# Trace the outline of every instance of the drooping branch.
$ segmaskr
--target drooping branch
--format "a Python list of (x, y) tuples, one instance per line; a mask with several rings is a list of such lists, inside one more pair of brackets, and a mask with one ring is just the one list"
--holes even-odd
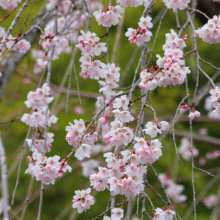
[(3, 216), (4, 220), (9, 220), (8, 207), (8, 191), (7, 174), (7, 168), (6, 161), (5, 152), (2, 140), (0, 134), (0, 153), (1, 171), (1, 179), (2, 193), (2, 197), (3, 209), (2, 207), (3, 212)]

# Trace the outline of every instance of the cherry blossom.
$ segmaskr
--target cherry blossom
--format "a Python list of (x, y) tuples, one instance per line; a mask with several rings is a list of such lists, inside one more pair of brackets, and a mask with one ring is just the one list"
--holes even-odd
[(137, 7), (143, 4), (144, 2), (144, 0), (117, 0), (117, 3), (121, 5), (122, 6), (130, 6), (128, 5), (132, 6)]
[(149, 90), (153, 90), (158, 86), (162, 86), (166, 87), (168, 85), (173, 85), (182, 84), (186, 78), (186, 74), (190, 73), (189, 67), (185, 67), (185, 61), (181, 59), (183, 55), (182, 49), (187, 46), (186, 45), (184, 41), (184, 40), (179, 38), (174, 30), (171, 30), (171, 33), (167, 33), (166, 36), (166, 42), (164, 46), (163, 47), (164, 52), (165, 50), (164, 57), (157, 55), (158, 60), (157, 61), (157, 66), (153, 66), (149, 69), (146, 69), (142, 71), (140, 75), (141, 81), (139, 85), (142, 88)]
[(82, 165), (82, 174), (86, 177), (88, 177), (93, 174), (96, 173), (95, 169), (93, 168), (97, 168), (99, 164), (99, 161), (93, 159), (89, 159), (89, 160), (82, 162), (81, 167)]
[(213, 208), (216, 204), (217, 204), (218, 200), (216, 195), (213, 194), (209, 196), (202, 199), (202, 203), (209, 209)]
[(196, 30), (198, 37), (202, 38), (203, 41), (211, 44), (215, 43), (219, 43), (220, 41), (220, 16), (215, 15), (212, 19), (209, 19), (207, 23), (202, 27), (200, 29)]
[(164, 211), (164, 210), (160, 208), (157, 208), (153, 210), (153, 216), (154, 216), (153, 220), (172, 220), (174, 215), (176, 215), (174, 211), (170, 210), (168, 210)]
[(29, 146), (31, 151), (33, 152), (37, 151), (39, 153), (44, 152), (44, 151), (45, 150), (45, 152), (48, 152), (50, 151), (52, 146), (51, 143), (52, 143), (54, 139), (53, 140), (54, 134), (52, 133), (47, 133), (46, 148), (46, 149), (44, 149), (45, 144), (45, 141), (43, 137), (41, 137), (38, 139), (26, 139), (26, 141), (28, 145)]
[(148, 122), (145, 126), (146, 129), (144, 129), (145, 133), (151, 136), (152, 138), (157, 136), (157, 133), (161, 134), (163, 130), (164, 131), (165, 131), (169, 125), (169, 123), (165, 121), (154, 121), (152, 122)]
[[(57, 172), (58, 172), (60, 168), (60, 164), (59, 161), (60, 157), (58, 156), (48, 157), (48, 158), (39, 153), (35, 152), (36, 153), (33, 153), (32, 157), (28, 157), (29, 164), (29, 168), (26, 171), (26, 173), (28, 173), (33, 176), (35, 176), (37, 181), (43, 181), (41, 182), (47, 185), (50, 184), (54, 184), (56, 178), (58, 177)], [(71, 169), (67, 169), (70, 171), (71, 171)]]
[(122, 14), (124, 10), (120, 5), (116, 5), (115, 7), (113, 6), (109, 6), (105, 9), (100, 9), (94, 12), (93, 15), (95, 16), (96, 20), (100, 26), (101, 23), (103, 27), (111, 27), (113, 25), (117, 25), (119, 21), (119, 18), (121, 18), (121, 14)]
[(136, 44), (140, 47), (143, 42), (147, 42), (150, 41), (150, 36), (151, 38), (152, 34), (147, 28), (152, 28), (153, 26), (153, 25), (150, 21), (153, 19), (149, 16), (145, 17), (141, 17), (140, 20), (138, 29), (128, 28), (128, 30), (125, 34), (125, 36), (129, 38), (131, 44), (137, 43)]
[(3, 9), (8, 10), (12, 10), (16, 8), (18, 4), (18, 2), (21, 2), (21, 0), (9, 0), (11, 1), (5, 0), (1, 0), (0, 3), (0, 5)]
[[(189, 160), (191, 157), (191, 145), (190, 141), (186, 138), (184, 138), (181, 140), (181, 144), (179, 148), (179, 151), (184, 159), (187, 160)], [(199, 153), (198, 149), (196, 149), (193, 145), (193, 156), (196, 157), (197, 157)]]
[(83, 160), (85, 157), (90, 158), (91, 150), (92, 147), (90, 145), (86, 144), (82, 144), (76, 151), (75, 156), (78, 160)]
[(186, 8), (188, 7), (188, 3), (190, 3), (190, 0), (163, 0), (163, 1), (168, 8), (177, 9), (181, 9), (181, 10)]
[(16, 51), (20, 53), (24, 53), (23, 54), (27, 53), (27, 52), (31, 47), (31, 45), (27, 40), (23, 39), (19, 41), (14, 45), (14, 46), (12, 50)]
[[(42, 87), (43, 88), (39, 88), (34, 92), (29, 92), (27, 97), (28, 99), (25, 103), (28, 108), (32, 108), (32, 112), (29, 114), (26, 113), (22, 116), (21, 121), (32, 127), (36, 127), (40, 126), (41, 127), (45, 127), (47, 122), (47, 126), (51, 126), (52, 123), (56, 123), (58, 119), (58, 118), (53, 115), (50, 115), (50, 110), (48, 109), (46, 109), (46, 107), (53, 99), (53, 97), (48, 97), (50, 91), (50, 87), (45, 83)], [(48, 113), (48, 117), (46, 117), (46, 112)]]
[(200, 117), (200, 112), (199, 112), (195, 110), (194, 110), (192, 111), (191, 111), (188, 117), (192, 120), (196, 117)]
[(94, 204), (94, 198), (90, 195), (91, 189), (89, 188), (85, 190), (79, 190), (75, 191), (75, 194), (77, 195), (74, 196), (72, 201), (73, 203), (72, 207), (75, 208), (77, 208), (78, 213), (83, 213), (81, 212), (85, 211), (90, 208), (90, 206)]

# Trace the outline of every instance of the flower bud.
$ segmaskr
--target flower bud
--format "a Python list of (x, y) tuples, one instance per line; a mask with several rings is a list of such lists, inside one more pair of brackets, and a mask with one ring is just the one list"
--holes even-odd
[(193, 112), (190, 112), (189, 116), (188, 116), (192, 121), (194, 118), (195, 117)]
[(200, 117), (200, 112), (196, 111), (194, 113), (195, 118), (196, 117)]

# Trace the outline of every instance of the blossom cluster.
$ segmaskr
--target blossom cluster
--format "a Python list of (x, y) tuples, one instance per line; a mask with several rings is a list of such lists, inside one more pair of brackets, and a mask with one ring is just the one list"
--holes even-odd
[(153, 214), (154, 216), (153, 220), (172, 220), (174, 215), (176, 215), (174, 211), (167, 209), (165, 212), (164, 210), (160, 208), (157, 208), (153, 210)]
[[(102, 86), (99, 91), (102, 92), (105, 96), (105, 101), (106, 103), (110, 101), (116, 94), (117, 96), (117, 93), (113, 90), (118, 87), (119, 87), (117, 83), (119, 82), (120, 76), (120, 72), (119, 74), (120, 68), (118, 67), (116, 67), (114, 63), (112, 64), (109, 63), (107, 64), (102, 63), (102, 73), (101, 78), (105, 79), (103, 80), (105, 81), (98, 81), (98, 83)], [(108, 108), (107, 107), (106, 112), (110, 109)]]
[(146, 173), (146, 166), (139, 165), (138, 156), (129, 151), (121, 152), (122, 159), (117, 159), (117, 157), (111, 152), (104, 154), (104, 157), (106, 157), (107, 167), (98, 167), (99, 172), (91, 175), (90, 178), (91, 185), (98, 191), (102, 191), (106, 189), (106, 188), (114, 192), (115, 196), (116, 195), (120, 194), (128, 196), (133, 196), (137, 195), (144, 189), (143, 180), (143, 174)]
[(183, 101), (181, 101), (182, 106), (181, 107), (182, 109), (187, 110), (189, 109), (187, 108), (191, 108), (191, 110), (188, 116), (192, 121), (195, 117), (200, 117), (200, 115), (201, 115), (199, 111), (195, 110), (194, 106), (193, 106), (189, 104), (187, 104)]
[(1, 0), (0, 3), (0, 5), (3, 9), (8, 10), (14, 10), (17, 6), (19, 1), (20, 2), (22, 1), (20, 0), (9, 0), (11, 1), (5, 0)]
[(196, 30), (196, 34), (201, 38), (202, 38), (203, 41), (211, 44), (215, 43), (219, 43), (220, 41), (220, 15), (218, 16), (215, 15), (212, 19), (209, 19), (207, 23), (202, 27), (200, 29)]
[[(25, 173), (27, 173), (33, 176), (35, 176), (37, 181), (42, 181), (42, 183), (47, 185), (50, 184), (54, 184), (55, 180), (58, 176), (57, 174), (60, 168), (60, 161), (59, 163), (60, 157), (58, 156), (48, 157), (44, 156), (40, 153), (34, 152), (32, 156), (28, 156), (29, 166)], [(66, 171), (67, 169), (70, 173), (72, 169), (70, 166), (67, 166), (65, 170)]]
[(141, 17), (140, 20), (139, 24), (138, 22), (139, 27), (137, 29), (129, 28), (128, 27), (128, 31), (125, 34), (125, 36), (129, 38), (131, 44), (132, 44), (136, 43), (139, 47), (140, 46), (145, 42), (151, 41), (150, 40), (151, 35), (152, 37), (152, 33), (146, 28), (152, 28), (153, 26), (153, 25), (150, 21), (153, 19), (149, 16), (145, 17)]
[(23, 53), (23, 54), (27, 53), (27, 52), (31, 47), (31, 43), (24, 39), (19, 40), (19, 41), (15, 38), (11, 37), (13, 36), (11, 34), (9, 37), (4, 40), (1, 41), (1, 44), (5, 44), (8, 49), (10, 50), (17, 51), (19, 53)]
[(190, 3), (190, 0), (163, 0), (163, 1), (167, 7), (167, 8), (178, 9), (182, 10), (188, 8), (188, 3)]
[(100, 39), (100, 38), (96, 36), (96, 34), (89, 31), (86, 33), (83, 31), (81, 31), (82, 36), (81, 34), (78, 38), (78, 42), (80, 43), (75, 46), (82, 51), (82, 55), (79, 61), (81, 62), (81, 67), (82, 69), (80, 75), (82, 77), (85, 79), (89, 78), (98, 80), (101, 76), (102, 73), (101, 70), (102, 63), (98, 60), (95, 60), (94, 56), (98, 56), (102, 53), (101, 52), (107, 52), (106, 43), (98, 43)]
[(216, 195), (211, 195), (207, 197), (205, 197), (202, 199), (202, 203), (209, 209), (213, 208), (216, 204), (217, 204), (218, 200)]
[[(38, 73), (47, 66), (48, 61), (50, 57), (51, 49), (54, 44), (54, 49), (53, 60), (59, 58), (60, 54), (65, 53), (71, 53), (71, 48), (68, 44), (77, 43), (79, 28), (83, 26), (85, 22), (86, 18), (86, 14), (83, 13), (79, 10), (75, 10), (76, 5), (79, 2), (73, 2), (69, 0), (65, 0), (59, 3), (58, 9), (57, 30), (57, 36), (54, 31), (55, 21), (54, 19), (50, 20), (46, 26), (39, 42), (39, 43), (43, 48), (38, 50), (33, 50), (32, 56), (36, 60), (34, 68), (34, 73)], [(101, 3), (93, 1), (91, 5), (91, 10), (94, 11), (98, 7), (102, 7)], [(52, 0), (46, 5), (48, 10), (52, 8), (56, 5), (56, 1)], [(98, 44), (94, 50), (94, 54), (97, 55), (100, 48), (102, 44)], [(91, 41), (88, 42), (83, 42), (86, 44), (88, 43), (91, 47)], [(89, 5), (89, 2), (84, 3)], [(88, 44), (86, 48), (88, 49)]]
[(41, 128), (45, 128), (47, 126), (51, 126), (51, 123), (56, 123), (58, 119), (54, 115), (50, 116), (50, 112), (47, 108), (49, 103), (53, 100), (53, 97), (48, 97), (50, 91), (50, 87), (45, 83), (42, 87), (33, 92), (29, 92), (27, 97), (28, 99), (25, 103), (28, 108), (32, 108), (32, 112), (29, 114), (26, 113), (22, 116), (21, 121), (32, 127), (34, 126), (36, 129), (36, 133), (34, 139), (26, 139), (27, 144), (32, 152), (32, 156), (28, 156), (29, 166), (25, 173), (35, 176), (37, 181), (41, 181), (44, 184), (54, 184), (55, 180), (58, 176), (62, 178), (63, 172), (67, 171), (71, 172), (71, 167), (67, 165), (67, 163), (63, 161), (59, 163), (60, 157), (56, 155), (52, 157), (46, 157), (45, 153), (50, 151), (52, 146), (53, 138), (54, 134), (46, 132), (46, 136), (43, 135)]
[(29, 146), (31, 151), (33, 152), (37, 151), (39, 153), (44, 152), (45, 149), (45, 152), (49, 152), (50, 151), (52, 146), (51, 144), (54, 140), (53, 138), (54, 134), (49, 132), (47, 133), (46, 142), (46, 147), (44, 150), (45, 143), (44, 136), (43, 138), (41, 133), (41, 136), (37, 139), (26, 139), (26, 141), (28, 145)]
[(98, 167), (99, 172), (91, 175), (90, 178), (91, 185), (98, 191), (102, 191), (106, 189), (106, 188), (114, 192), (115, 195), (120, 194), (127, 196), (133, 196), (137, 195), (142, 191), (144, 187), (143, 182), (143, 174), (146, 173), (146, 164), (155, 162), (162, 154), (161, 147), (161, 143), (157, 140), (152, 140), (147, 142), (142, 138), (135, 137), (134, 139), (136, 143), (134, 146), (134, 150), (131, 152), (128, 150), (122, 150), (118, 156), (117, 153), (112, 153), (110, 152), (103, 155), (106, 157), (107, 167)]
[(162, 131), (164, 131), (168, 128), (169, 124), (168, 122), (164, 121), (155, 120), (152, 122), (147, 122), (147, 124), (145, 126), (146, 129), (144, 129), (145, 133), (149, 135), (153, 138), (157, 136), (157, 133), (162, 134)]
[(90, 157), (92, 146), (98, 140), (97, 137), (97, 132), (90, 132), (86, 134), (84, 134), (84, 133), (86, 129), (84, 121), (81, 118), (78, 122), (78, 120), (74, 120), (74, 125), (70, 123), (70, 126), (67, 126), (66, 129), (68, 132), (66, 136), (66, 140), (67, 140), (69, 145), (74, 145), (72, 146), (76, 148), (75, 157), (79, 160), (83, 160), (85, 157), (90, 158)]
[(159, 66), (154, 67), (153, 65), (152, 69), (147, 69), (143, 70), (140, 74), (141, 81), (139, 85), (142, 88), (149, 90), (153, 90), (158, 86), (162, 86), (166, 87), (168, 85), (173, 85), (182, 84), (186, 78), (186, 74), (190, 73), (189, 67), (185, 67), (185, 61), (181, 59), (183, 56), (183, 51), (182, 49), (187, 46), (186, 45), (184, 41), (184, 40), (188, 39), (186, 37), (183, 39), (179, 38), (175, 31), (171, 29), (171, 33), (167, 33), (166, 36), (166, 42), (164, 46), (163, 47), (164, 52), (165, 50), (164, 57), (157, 55), (158, 60), (157, 61), (157, 65)]
[(172, 198), (174, 202), (179, 203), (180, 203), (184, 202), (187, 198), (187, 196), (182, 194), (183, 190), (184, 190), (184, 186), (182, 185), (177, 184), (173, 182), (174, 181), (170, 179), (167, 175), (163, 174), (159, 174), (159, 178), (162, 183), (166, 186), (167, 186), (167, 187), (166, 191), (170, 198)]
[(112, 208), (112, 213), (111, 218), (107, 216), (104, 216), (103, 220), (121, 220), (123, 218), (124, 214), (124, 210), (120, 208), (114, 208), (113, 210)]
[(206, 108), (207, 110), (211, 110), (213, 108), (215, 109), (211, 112), (210, 116), (218, 119), (220, 118), (220, 90), (218, 86), (216, 87), (215, 88), (210, 90), (211, 97), (209, 97), (206, 104)]
[(130, 5), (132, 7), (136, 7), (140, 6), (144, 4), (145, 8), (147, 8), (149, 4), (149, 0), (117, 0), (117, 3), (121, 5), (122, 6), (126, 6), (126, 7)]
[(95, 168), (97, 168), (99, 164), (99, 161), (93, 159), (89, 159), (89, 160), (82, 162), (82, 164), (81, 165), (83, 170), (82, 173), (85, 177), (88, 177), (93, 174), (96, 173)]
[[(47, 109), (46, 108), (49, 103), (53, 100), (53, 97), (48, 97), (50, 91), (50, 87), (49, 87), (46, 82), (42, 87), (43, 88), (39, 88), (34, 92), (29, 92), (27, 97), (28, 99), (25, 103), (28, 108), (32, 108), (32, 112), (29, 114), (26, 113), (22, 116), (21, 121), (25, 123), (31, 127), (37, 127), (42, 126), (40, 127), (45, 127), (47, 122), (47, 125), (47, 126), (51, 126), (52, 123), (56, 123), (58, 119), (54, 115), (50, 115), (50, 111)], [(47, 113), (48, 117), (48, 119), (46, 116)], [(47, 121), (46, 122), (46, 117), (47, 119)]]
[(91, 205), (93, 205), (95, 201), (94, 202), (94, 198), (90, 195), (91, 191), (91, 188), (89, 188), (85, 190), (79, 190), (75, 191), (75, 195), (76, 194), (73, 198), (75, 199), (72, 200), (73, 204), (72, 207), (75, 208), (77, 208), (78, 213), (82, 213), (82, 212), (87, 210), (85, 209), (89, 209)]
[(105, 27), (111, 27), (113, 25), (117, 25), (119, 21), (119, 18), (121, 18), (121, 14), (123, 13), (124, 9), (119, 5), (113, 6), (111, 5), (104, 9), (100, 9), (94, 12), (93, 15), (95, 16), (97, 23), (98, 21), (99, 26), (100, 24)]

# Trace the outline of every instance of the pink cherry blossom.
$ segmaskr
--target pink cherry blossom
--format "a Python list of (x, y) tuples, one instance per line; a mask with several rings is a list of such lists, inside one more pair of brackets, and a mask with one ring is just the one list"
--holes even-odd
[(78, 213), (83, 213), (81, 212), (85, 211), (90, 208), (90, 206), (94, 204), (94, 198), (90, 195), (91, 191), (91, 190), (89, 187), (88, 189), (80, 191), (80, 190), (75, 191), (75, 195), (76, 194), (73, 198), (74, 198), (72, 207), (75, 208), (77, 208)]

